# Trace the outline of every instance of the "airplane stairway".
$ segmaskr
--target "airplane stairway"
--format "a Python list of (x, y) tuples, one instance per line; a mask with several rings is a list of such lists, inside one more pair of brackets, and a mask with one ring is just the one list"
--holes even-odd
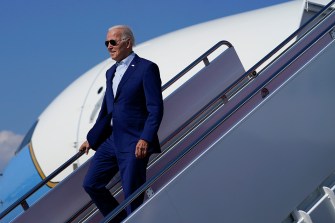
[[(124, 200), (117, 176), (111, 181), (110, 189), (122, 204), (104, 220), (81, 187), (82, 180), (86, 172), (89, 162), (84, 164), (12, 222), (100, 222), (107, 222), (141, 193), (146, 191), (147, 197), (145, 203), (123, 222), (265, 222), (292, 221), (309, 222), (302, 219), (303, 211), (297, 211), (300, 202), (306, 198), (325, 179), (335, 171), (335, 165), (333, 161), (335, 140), (335, 102), (331, 97), (335, 91), (332, 87), (335, 54), (334, 37), (335, 13), (329, 9), (334, 0), (319, 13), (288, 38), (268, 55), (245, 73), (243, 68), (233, 47), (228, 42), (228, 48), (210, 63), (206, 55), (199, 58), (195, 63), (203, 61), (206, 66), (163, 101), (166, 110), (159, 134), (163, 151), (160, 155), (153, 157), (149, 166), (147, 182), (130, 197)], [(306, 206), (311, 203), (311, 198), (302, 203)]]
[[(335, 170), (334, 157), (335, 153), (334, 146), (335, 106), (334, 101), (330, 96), (335, 92), (331, 85), (335, 80), (332, 61), (335, 55), (335, 46), (333, 42), (302, 69), (294, 74), (284, 85), (270, 93), (265, 97), (264, 101), (247, 114), (247, 110), (237, 118), (234, 124), (226, 123), (240, 114), (235, 113), (226, 120), (214, 127), (213, 131), (200, 142), (196, 142), (199, 147), (206, 148), (205, 152), (192, 161), (188, 167), (184, 169), (131, 216), (124, 222), (265, 222), (289, 222), (310, 223), (315, 222), (330, 223), (335, 222), (334, 195), (334, 187), (330, 190), (324, 186), (325, 194), (313, 206), (305, 211), (299, 210), (297, 216), (295, 211), (286, 217), (291, 211), (296, 209), (299, 203), (313, 191), (316, 186)], [(318, 85), (320, 89), (311, 92), (311, 86)], [(254, 97), (262, 98), (261, 89)], [(316, 83), (315, 74), (320, 74)], [(326, 68), (319, 73), (320, 67)], [(251, 106), (249, 103), (242, 106)]]
[[(335, 10), (328, 10), (335, 1), (332, 1), (308, 24), (293, 34), (284, 43), (294, 42), (259, 72), (257, 77), (209, 115), (205, 121), (186, 138), (187, 145), (177, 158), (163, 168), (160, 173), (153, 177), (101, 222), (107, 222), (141, 193), (148, 189), (157, 187), (152, 197), (123, 222), (265, 222), (322, 222), (326, 223), (335, 222), (334, 195), (333, 188), (323, 187), (326, 194), (316, 201), (310, 198), (311, 194), (320, 183), (326, 180), (334, 186), (335, 156), (335, 101), (332, 97), (335, 92), (334, 84), (335, 32)], [(156, 187), (157, 181), (169, 174), (169, 181)], [(309, 207), (306, 215), (303, 210), (295, 211), (300, 207), (299, 203), (307, 197), (302, 206)], [(245, 74), (247, 74), (259, 67), (259, 63)], [(314, 20), (321, 15), (321, 20)], [(197, 150), (203, 152), (193, 154)], [(177, 168), (181, 163), (183, 168)], [(298, 40), (292, 37), (299, 36)]]

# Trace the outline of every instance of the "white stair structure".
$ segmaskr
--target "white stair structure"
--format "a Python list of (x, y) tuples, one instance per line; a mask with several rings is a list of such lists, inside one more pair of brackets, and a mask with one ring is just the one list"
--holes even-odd
[(109, 215), (104, 220), (80, 186), (87, 169), (88, 163), (83, 165), (12, 222), (107, 222), (141, 193), (147, 192), (146, 202), (123, 222), (195, 223), (199, 222), (248, 222), (267, 223), (271, 222), (296, 223), (335, 223), (335, 84), (335, 13), (332, 7), (335, 1), (333, 0), (327, 6), (310, 3), (302, 17), (303, 21), (308, 21), (263, 59), (245, 73), (233, 46), (228, 42), (224, 41), (219, 44), (226, 44), (227, 49), (212, 61), (208, 61), (207, 54), (200, 57), (196, 63), (204, 61), (205, 67), (164, 100), (166, 110), (160, 133), (163, 153), (152, 158), (148, 171), (148, 181), (126, 200), (122, 200), (122, 193), (117, 176), (111, 183), (110, 189), (122, 204)]

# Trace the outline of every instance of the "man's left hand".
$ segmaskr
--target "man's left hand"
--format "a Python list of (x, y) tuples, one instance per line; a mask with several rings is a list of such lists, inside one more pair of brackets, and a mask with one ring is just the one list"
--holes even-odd
[(140, 158), (138, 159), (144, 158), (146, 157), (148, 148), (148, 142), (147, 142), (144, 140), (140, 139), (137, 144), (136, 147), (135, 154), (136, 158)]

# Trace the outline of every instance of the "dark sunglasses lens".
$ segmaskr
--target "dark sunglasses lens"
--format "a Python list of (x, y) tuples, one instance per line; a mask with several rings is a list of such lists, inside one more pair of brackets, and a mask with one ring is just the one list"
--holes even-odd
[(116, 46), (117, 44), (115, 40), (108, 40), (110, 41), (105, 41), (105, 44), (107, 48), (110, 43), (112, 46)]

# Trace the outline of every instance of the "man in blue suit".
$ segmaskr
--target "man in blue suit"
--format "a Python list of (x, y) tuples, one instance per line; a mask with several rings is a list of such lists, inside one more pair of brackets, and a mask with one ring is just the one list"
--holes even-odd
[[(131, 28), (123, 26), (115, 26), (109, 29), (105, 43), (112, 59), (117, 62), (106, 73), (106, 91), (96, 123), (89, 132), (87, 136), (87, 140), (81, 145), (80, 150), (87, 153), (90, 148), (96, 150), (85, 178), (83, 186), (101, 212), (105, 216), (115, 208), (119, 204), (116, 200), (106, 188), (106, 186), (116, 173), (120, 170), (121, 181), (125, 197), (129, 196), (145, 182), (146, 178), (146, 169), (150, 154), (160, 152), (160, 147), (157, 134), (163, 115), (163, 103), (161, 89), (161, 80), (158, 66), (154, 63), (138, 56), (133, 52), (134, 38)], [(118, 215), (114, 222), (120, 222), (128, 213), (128, 215), (143, 202), (144, 194), (125, 209), (127, 210)]]

